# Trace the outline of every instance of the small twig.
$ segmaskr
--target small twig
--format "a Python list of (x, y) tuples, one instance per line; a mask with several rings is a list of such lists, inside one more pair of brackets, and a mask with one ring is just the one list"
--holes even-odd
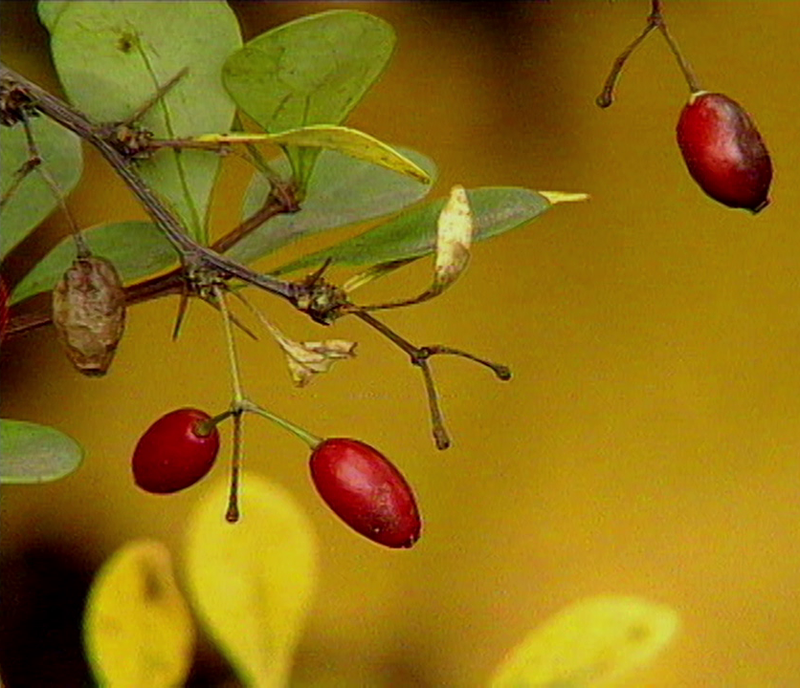
[(181, 255), (184, 268), (189, 270), (199, 268), (213, 269), (223, 278), (237, 278), (291, 301), (296, 298), (298, 285), (275, 277), (254, 272), (239, 263), (195, 242), (188, 234), (180, 222), (136, 172), (132, 161), (119, 152), (104, 134), (105, 128), (94, 123), (81, 113), (2, 64), (0, 68), (0, 78), (24, 91), (31, 100), (33, 107), (87, 141), (97, 149), (143, 205), (153, 220)]
[(662, 14), (662, 5), (661, 0), (651, 0), (651, 11), (647, 19), (647, 24), (643, 30), (623, 51), (616, 59), (606, 80), (603, 89), (596, 99), (597, 105), (602, 108), (608, 108), (614, 101), (614, 92), (622, 70), (629, 57), (652, 31), (657, 28), (666, 41), (677, 61), (692, 94), (700, 89), (698, 81), (688, 62), (684, 57), (670, 33)]
[(233, 417), (233, 456), (231, 464), (231, 477), (228, 504), (225, 516), (226, 521), (230, 523), (236, 523), (240, 518), (240, 513), (238, 499), (240, 477), (242, 460), (242, 409), (234, 410)]
[(408, 341), (369, 313), (359, 308), (355, 307), (347, 311), (358, 317), (383, 335), (407, 354), (414, 365), (421, 369), (425, 383), (431, 418), (433, 436), (438, 449), (442, 450), (450, 447), (450, 441), (441, 409), (433, 375), (428, 361), (432, 356), (440, 354), (454, 355), (471, 360), (491, 369), (500, 380), (511, 380), (511, 372), (508, 367), (485, 360), (467, 352), (447, 346), (437, 345), (418, 347)]

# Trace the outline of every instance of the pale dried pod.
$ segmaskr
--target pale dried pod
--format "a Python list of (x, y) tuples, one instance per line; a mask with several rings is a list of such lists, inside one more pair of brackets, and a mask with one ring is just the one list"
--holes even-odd
[(70, 360), (78, 371), (89, 376), (101, 376), (107, 373), (124, 330), (125, 318), (125, 294), (119, 274), (113, 264), (104, 258), (90, 255), (83, 257), (78, 257), (64, 274), (52, 292), (52, 313), (54, 326)]

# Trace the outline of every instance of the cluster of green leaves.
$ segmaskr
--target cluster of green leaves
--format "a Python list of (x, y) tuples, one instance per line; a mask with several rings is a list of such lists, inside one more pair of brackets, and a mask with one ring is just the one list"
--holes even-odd
[[(443, 200), (423, 202), (437, 173), (433, 162), (418, 152), (393, 147), (341, 124), (388, 65), (396, 43), (393, 28), (381, 19), (359, 11), (339, 10), (312, 15), (270, 30), (243, 45), (236, 16), (225, 2), (181, 3), (139, 2), (66, 2), (47, 0), (38, 4), (40, 19), (50, 32), (52, 58), (68, 101), (98, 123), (126, 121), (183, 69), (187, 73), (135, 122), (159, 139), (215, 139), (219, 132), (240, 131), (243, 118), (252, 123), (259, 133), (222, 135), (252, 147), (259, 141), (281, 149), (284, 156), (269, 162), (259, 153), (250, 158), (256, 168), (242, 203), (243, 220), (264, 204), (274, 179), (292, 180), (302, 202), (300, 212), (274, 217), (228, 248), (229, 257), (249, 264), (288, 244), (320, 232), (370, 220), (375, 226), (358, 236), (274, 270), (277, 275), (329, 262), (347, 265), (401, 264), (431, 253), (435, 249), (436, 219)], [(209, 210), (220, 167), (220, 156), (205, 151), (165, 149), (139, 164), (138, 172), (180, 218), (188, 234), (201, 244), (209, 244)], [(81, 229), (91, 251), (113, 262), (127, 286), (177, 265), (178, 254), (157, 226), (148, 222), (128, 220)], [(3, 461), (0, 473), (4, 482), (28, 482), (55, 479), (75, 469), (81, 460), (81, 449), (62, 436), (53, 444), (55, 430), (29, 423), (2, 422)], [(552, 206), (548, 197), (524, 188), (478, 188), (468, 191), (476, 213), (476, 239), (486, 238), (529, 222)], [(0, 261), (59, 206), (59, 199), (36, 171), (21, 180), (3, 210)], [(78, 183), (82, 169), (81, 144), (77, 136), (43, 117), (31, 118), (32, 132), (47, 171), (65, 197)], [(11, 306), (52, 289), (77, 255), (71, 236), (56, 246), (13, 288)], [(29, 154), (25, 132), (20, 124), (2, 128), (2, 193), (6, 193)], [(35, 448), (39, 461), (27, 461)]]

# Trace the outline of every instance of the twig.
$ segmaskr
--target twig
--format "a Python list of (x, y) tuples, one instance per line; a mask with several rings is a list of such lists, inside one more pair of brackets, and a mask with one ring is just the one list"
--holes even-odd
[(237, 278), (291, 301), (297, 298), (298, 285), (275, 277), (254, 272), (241, 264), (199, 244), (189, 237), (181, 223), (166, 207), (135, 170), (132, 161), (117, 150), (113, 144), (107, 128), (94, 123), (83, 114), (2, 64), (0, 68), (0, 76), (5, 84), (22, 91), (29, 97), (33, 107), (71, 131), (95, 147), (113, 168), (145, 208), (157, 226), (162, 230), (181, 256), (184, 267), (189, 273), (203, 269), (215, 271), (223, 278)]

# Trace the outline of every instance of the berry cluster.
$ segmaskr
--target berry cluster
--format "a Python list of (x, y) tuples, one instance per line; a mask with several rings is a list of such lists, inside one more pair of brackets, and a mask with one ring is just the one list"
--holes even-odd
[[(312, 448), (309, 464), (312, 480), (322, 499), (348, 526), (376, 543), (393, 548), (409, 548), (420, 538), (421, 521), (413, 491), (399, 470), (377, 450), (365, 443), (350, 438), (330, 438), (321, 440), (295, 428), (295, 433), (307, 440)], [(174, 493), (192, 486), (208, 474), (215, 462), (220, 446), (218, 423), (231, 415), (229, 411), (213, 418), (203, 411), (192, 408), (182, 408), (166, 414), (153, 423), (141, 437), (133, 454), (132, 469), (135, 482), (142, 490), (158, 494)]]

